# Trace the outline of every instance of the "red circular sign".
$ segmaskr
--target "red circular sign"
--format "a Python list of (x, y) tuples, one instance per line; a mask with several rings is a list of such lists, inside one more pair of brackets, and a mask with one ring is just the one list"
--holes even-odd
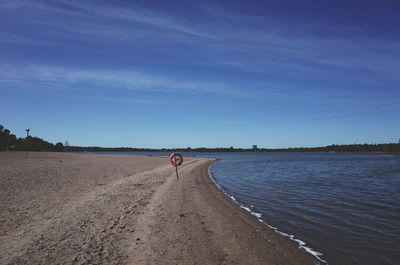
[(183, 157), (180, 153), (176, 152), (175, 152), (171, 154), (169, 158), (171, 165), (175, 166), (179, 166), (182, 165), (183, 161)]

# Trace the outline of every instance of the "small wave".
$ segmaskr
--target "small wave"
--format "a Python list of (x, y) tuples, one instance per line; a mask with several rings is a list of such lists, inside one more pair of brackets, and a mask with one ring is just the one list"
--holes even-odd
[(327, 261), (324, 260), (320, 257), (324, 255), (323, 254), (319, 252), (314, 250), (306, 245), (306, 242), (296, 238), (292, 235), (285, 233), (281, 231), (277, 228), (266, 223), (261, 219), (262, 215), (261, 213), (255, 212), (250, 209), (250, 208), (243, 205), (238, 202), (235, 197), (227, 193), (215, 180), (212, 173), (211, 174), (211, 169), (212, 165), (210, 165), (208, 169), (208, 173), (210, 178), (215, 185), (227, 196), (235, 203), (239, 205), (239, 207), (250, 213), (252, 215), (256, 217), (258, 221), (259, 221), (265, 224), (270, 228), (279, 234), (290, 239), (298, 244), (298, 248), (303, 250), (315, 257), (318, 261), (316, 265), (317, 265), (321, 264), (318, 262), (322, 262), (324, 264), (328, 265)]
[[(263, 216), (261, 215), (263, 214), (259, 213), (253, 211), (249, 208), (242, 205), (238, 205), (241, 206), (239, 207), (245, 210), (251, 214), (252, 215), (256, 217), (257, 217), (257, 219), (261, 222), (265, 222), (261, 219), (259, 219)], [(232, 195), (231, 197), (233, 197)], [(236, 203), (236, 200), (235, 201)]]

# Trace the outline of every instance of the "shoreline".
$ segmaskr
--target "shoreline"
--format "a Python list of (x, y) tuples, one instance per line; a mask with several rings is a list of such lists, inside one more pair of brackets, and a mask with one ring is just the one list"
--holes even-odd
[[(320, 257), (324, 255), (323, 254), (309, 247), (308, 247), (306, 242), (300, 239), (294, 237), (294, 235), (291, 235), (281, 231), (276, 227), (272, 226), (269, 224), (265, 222), (261, 218), (263, 214), (261, 213), (255, 212), (248, 207), (237, 201), (237, 199), (232, 195), (225, 191), (216, 181), (214, 176), (211, 171), (211, 167), (214, 165), (212, 163), (208, 168), (208, 173), (210, 178), (216, 186), (219, 189), (235, 204), (239, 206), (239, 207), (247, 212), (251, 215), (256, 217), (258, 221), (282, 236), (288, 239), (297, 243), (298, 244), (298, 248), (303, 250), (311, 255), (319, 262), (321, 262), (325, 264), (329, 264), (324, 260)], [(216, 160), (214, 163), (217, 162)]]
[(1, 264), (19, 263), (24, 264), (86, 264), (90, 263), (105, 264), (315, 264), (316, 260), (310, 255), (299, 249), (296, 243), (279, 234), (233, 202), (214, 183), (208, 169), (215, 159), (187, 158), (180, 168), (180, 181), (176, 180), (174, 169), (165, 157), (47, 153), (16, 153), (11, 155), (0, 154), (1, 199), (0, 218), (0, 245), (4, 253), (0, 259)]
[[(144, 219), (145, 241), (144, 246), (139, 246), (134, 249), (137, 254), (133, 260), (132, 264), (142, 264), (142, 262), (151, 260), (150, 264), (162, 264), (156, 260), (172, 264), (177, 253), (166, 248), (160, 257), (152, 250), (159, 249), (171, 242), (175, 242), (174, 248), (180, 249), (180, 253), (191, 252), (189, 248), (204, 253), (198, 256), (193, 252), (189, 255), (185, 255), (180, 264), (316, 264), (317, 260), (308, 253), (304, 252), (298, 248), (296, 243), (283, 236), (259, 221), (256, 217), (250, 214), (231, 201), (211, 180), (208, 170), (211, 164), (215, 162), (215, 159), (200, 159), (201, 165), (193, 170), (189, 169), (181, 173), (185, 178), (189, 173), (193, 178), (177, 183), (172, 177), (169, 184), (149, 206), (151, 214)], [(160, 230), (160, 227), (165, 227), (165, 223), (156, 221), (157, 219), (166, 220), (179, 216), (178, 220), (167, 225), (167, 231)], [(179, 205), (167, 206), (166, 202), (174, 199), (179, 201)], [(184, 236), (178, 239), (177, 235)]]

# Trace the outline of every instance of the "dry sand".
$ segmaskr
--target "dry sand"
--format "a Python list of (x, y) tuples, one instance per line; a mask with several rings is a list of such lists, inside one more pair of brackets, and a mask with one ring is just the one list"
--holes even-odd
[(272, 231), (236, 205), (213, 184), (208, 175), (207, 168), (215, 160), (188, 158), (180, 168), (180, 181), (176, 180), (174, 168), (169, 165), (166, 157), (131, 156), (123, 155), (95, 155), (59, 153), (44, 153), (2, 152), (0, 158), (0, 264), (271, 264), (315, 264), (313, 258), (298, 249), (295, 243)]

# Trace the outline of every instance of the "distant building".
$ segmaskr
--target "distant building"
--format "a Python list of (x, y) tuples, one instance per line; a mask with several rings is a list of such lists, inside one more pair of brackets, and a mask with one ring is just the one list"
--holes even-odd
[(252, 148), (253, 150), (257, 150), (258, 149), (257, 145), (253, 145)]

